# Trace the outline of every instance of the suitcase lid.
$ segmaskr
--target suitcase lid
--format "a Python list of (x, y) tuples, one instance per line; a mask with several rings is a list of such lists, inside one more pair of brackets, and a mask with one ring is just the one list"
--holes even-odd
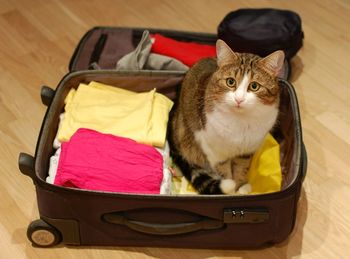
[[(70, 60), (69, 67), (69, 71), (92, 70), (95, 68), (92, 64), (98, 64), (101, 69), (114, 69), (118, 60), (127, 54), (134, 50), (141, 38), (143, 31), (147, 29), (151, 33), (158, 33), (163, 35), (180, 41), (201, 43), (202, 44), (215, 45), (217, 39), (217, 35), (212, 33), (206, 33), (183, 31), (159, 29), (143, 28), (117, 27), (94, 27), (87, 32), (81, 39), (74, 52)], [(280, 78), (287, 79), (290, 77), (291, 69), (289, 61), (287, 58), (284, 63), (283, 73)]]

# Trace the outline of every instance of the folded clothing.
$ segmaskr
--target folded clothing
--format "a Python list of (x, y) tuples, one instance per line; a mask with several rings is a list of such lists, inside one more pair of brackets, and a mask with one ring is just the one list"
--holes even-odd
[(151, 52), (175, 58), (183, 63), (188, 66), (191, 66), (198, 61), (203, 58), (210, 57), (216, 57), (216, 47), (212, 45), (208, 45), (191, 42), (183, 42), (179, 41), (163, 36), (159, 34), (155, 34), (151, 36), (154, 40), (152, 47)]
[(165, 142), (168, 118), (173, 102), (165, 96), (155, 92), (155, 89), (149, 92), (137, 93), (91, 81), (89, 85), (80, 84), (77, 90), (71, 89), (65, 100), (65, 115), (61, 125), (58, 131), (57, 137), (60, 142), (68, 141), (73, 134), (80, 128), (88, 128), (102, 132), (133, 139), (140, 143), (151, 145), (159, 147), (163, 147)]
[[(165, 147), (161, 149), (160, 148), (156, 148), (157, 151), (162, 155), (163, 161), (163, 179), (161, 183), (160, 190), (160, 194), (171, 194), (172, 186), (172, 175), (169, 169), (169, 159), (170, 161), (169, 152), (170, 152), (169, 147), (169, 145), (166, 141)], [(57, 172), (58, 165), (60, 157), (61, 148), (59, 147), (56, 151), (54, 155), (50, 157), (50, 162), (48, 175), (46, 179), (46, 182), (53, 184), (54, 184)]]
[(135, 50), (121, 58), (117, 63), (116, 70), (136, 70), (136, 71), (145, 69), (150, 70), (167, 70), (182, 71), (186, 71), (190, 68), (181, 62), (173, 58), (167, 56), (151, 53), (152, 43), (151, 39), (149, 35), (149, 31), (145, 30), (142, 35), (141, 39), (138, 45)]
[(61, 146), (61, 142), (58, 139), (58, 132), (60, 132), (60, 127), (61, 129), (62, 122), (65, 116), (64, 112), (63, 114), (62, 112), (59, 117), (59, 119), (58, 130), (57, 130), (55, 138), (53, 142), (53, 148), (58, 150)]
[(53, 184), (54, 184), (55, 178), (57, 173), (57, 169), (59, 161), (61, 149), (60, 146), (56, 151), (54, 155), (50, 157), (50, 161), (48, 175), (46, 179), (46, 182)]
[(170, 157), (170, 148), (168, 142), (166, 142), (164, 148), (156, 148), (157, 151), (162, 155), (163, 161), (163, 178), (160, 189), (160, 194), (171, 194), (172, 184), (172, 175), (169, 169)]
[(87, 129), (79, 129), (71, 138), (69, 142), (62, 143), (60, 156), (54, 184), (67, 187), (71, 187), (83, 189), (113, 192), (135, 193), (144, 194), (159, 194), (161, 184), (163, 177), (163, 159), (161, 154), (153, 147), (135, 142), (137, 141), (126, 138), (114, 136), (110, 134), (103, 134), (93, 130)]
[(248, 173), (248, 181), (251, 185), (252, 189), (251, 194), (258, 194), (276, 192), (281, 190), (282, 178), (282, 174), (280, 162), (280, 147), (278, 143), (271, 134), (268, 134), (259, 149), (255, 153), (252, 159), (250, 167)]
[(197, 195), (199, 194), (194, 188), (190, 182), (183, 176), (174, 176), (172, 180), (172, 191), (171, 189), (172, 194), (176, 195), (177, 194), (188, 194)]

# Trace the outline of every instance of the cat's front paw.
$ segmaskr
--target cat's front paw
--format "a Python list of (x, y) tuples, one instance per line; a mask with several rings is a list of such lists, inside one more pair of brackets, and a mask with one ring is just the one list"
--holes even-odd
[(251, 185), (248, 183), (247, 183), (243, 185), (238, 189), (237, 193), (241, 195), (246, 195), (250, 193), (251, 193), (252, 189)]
[(220, 183), (220, 187), (221, 191), (225, 194), (235, 194), (236, 184), (236, 182), (234, 180), (230, 179), (222, 179)]

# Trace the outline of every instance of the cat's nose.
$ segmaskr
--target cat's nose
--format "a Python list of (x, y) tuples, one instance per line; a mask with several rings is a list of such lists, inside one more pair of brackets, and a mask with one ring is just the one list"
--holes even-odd
[(235, 100), (238, 105), (242, 103), (244, 100), (244, 98), (235, 97)]

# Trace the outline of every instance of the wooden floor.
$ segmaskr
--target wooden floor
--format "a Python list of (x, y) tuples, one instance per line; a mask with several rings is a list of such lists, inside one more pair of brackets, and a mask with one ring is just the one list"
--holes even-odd
[[(350, 258), (350, 105), (350, 2), (346, 0), (306, 1), (261, 1), (241, 0), (237, 1), (175, 0), (168, 1), (144, 0), (112, 1), (95, 0), (91, 1), (51, 0), (0, 0), (0, 155), (1, 159), (0, 178), (0, 258), (167, 258), (305, 258)], [(55, 87), (67, 70), (69, 60), (79, 39), (91, 27), (98, 25), (164, 28), (215, 33), (217, 26), (226, 13), (232, 10), (246, 7), (273, 7), (293, 10), (301, 15), (305, 36), (304, 46), (293, 60), (293, 83), (296, 89), (300, 105), (304, 138), (309, 157), (308, 171), (299, 205), (296, 226), (289, 239), (281, 244), (267, 249), (251, 251), (195, 250), (151, 248), (93, 247), (62, 247), (47, 249), (33, 248), (25, 236), (28, 223), (38, 218), (35, 190), (30, 178), (21, 175), (16, 165), (19, 152), (34, 154), (36, 142), (45, 109), (39, 98), (39, 90), (43, 84)]]

